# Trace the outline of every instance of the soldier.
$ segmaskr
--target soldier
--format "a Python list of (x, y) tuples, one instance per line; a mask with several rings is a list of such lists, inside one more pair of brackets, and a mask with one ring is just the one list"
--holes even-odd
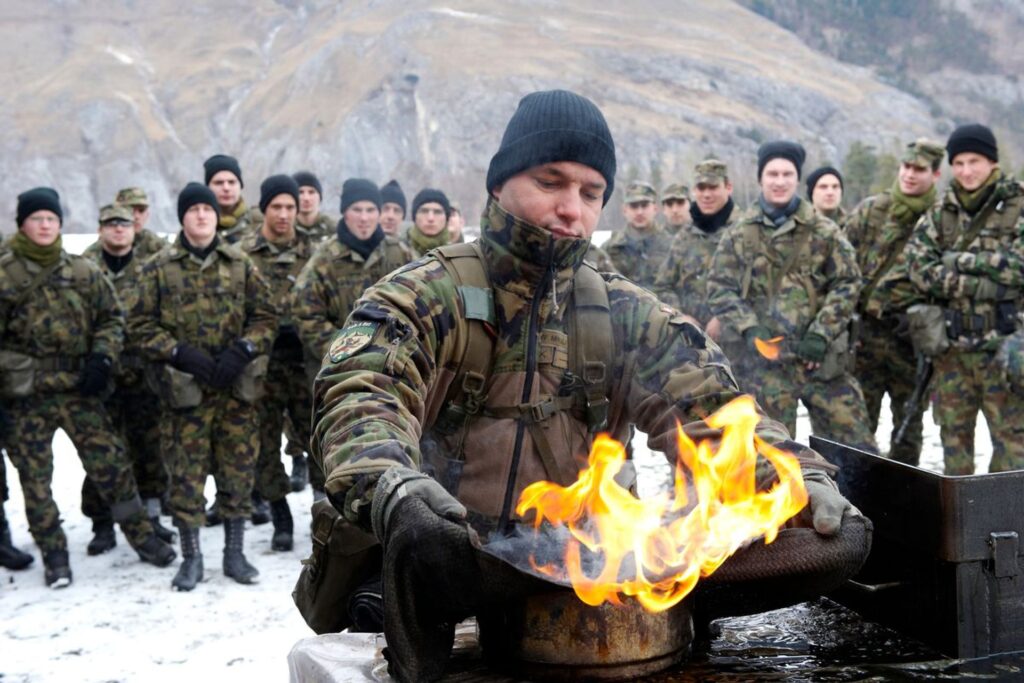
[(407, 241), (416, 257), (422, 256), (430, 250), (448, 243), (449, 235), (447, 228), (450, 209), (448, 198), (442, 191), (431, 188), (425, 188), (416, 195), (413, 201), (413, 218), (414, 222), (408, 233)]
[(392, 179), (380, 189), (382, 204), (380, 215), (380, 225), (385, 235), (396, 237), (400, 235), (402, 226), (406, 213), (407, 201), (401, 187), (397, 181)]
[(631, 279), (642, 287), (651, 288), (658, 269), (668, 253), (673, 238), (655, 222), (658, 210), (656, 190), (650, 185), (642, 182), (635, 182), (626, 187), (622, 214), (626, 217), (627, 224), (624, 230), (613, 233), (611, 237), (603, 246), (617, 272)]
[[(424, 592), (388, 593), (391, 574), (384, 573), (384, 606), (420, 601), (422, 621), (390, 617), (385, 623), (391, 673), (398, 680), (433, 680), (443, 669), (455, 623), (474, 610), (481, 586), (466, 528), (439, 550), (433, 547), (452, 527), (441, 518), (468, 520), (477, 530), (509, 529), (524, 521), (512, 509), (524, 486), (545, 478), (566, 485), (577, 476), (598, 429), (624, 439), (633, 421), (648, 434), (651, 447), (673, 456), (677, 419), (692, 435), (707, 429), (700, 419), (737, 394), (725, 357), (700, 331), (648, 292), (620, 276), (602, 276), (581, 262), (612, 189), (615, 172), (614, 144), (602, 114), (592, 102), (565, 90), (526, 95), (510, 122), (487, 173), (488, 200), (476, 244), (444, 246), (368, 289), (332, 344), (314, 388), (314, 456), (326, 467), (330, 501), (343, 516), (334, 528), (347, 528), (364, 545), (380, 540), (386, 557), (394, 550), (392, 530), (411, 524), (411, 535), (423, 534), (417, 552), (393, 560), (392, 568), (407, 560), (423, 578)], [(764, 416), (757, 430), (765, 440), (799, 450), (819, 531), (833, 534), (846, 504), (828, 478), (819, 456), (790, 442), (783, 427)], [(605, 370), (585, 380), (565, 363), (579, 343), (588, 348), (578, 363)], [(466, 382), (478, 373), (462, 366), (483, 351), (484, 381)], [(431, 648), (419, 636), (437, 633)]]
[(838, 170), (830, 166), (823, 166), (810, 173), (806, 181), (807, 197), (817, 211), (840, 226), (844, 225), (847, 215), (841, 205), (843, 194), (843, 181), (842, 176)]
[[(900, 292), (914, 289), (908, 279), (904, 249), (918, 220), (934, 203), (944, 149), (941, 144), (923, 138), (909, 144), (901, 160), (897, 179), (892, 188), (862, 201), (845, 221), (844, 232), (856, 252), (863, 286), (859, 297), (857, 310), (860, 317), (855, 374), (863, 390), (871, 431), (876, 432), (883, 395), (889, 394), (894, 434), (906, 418), (905, 406), (915, 387), (914, 350), (909, 338), (906, 308), (912, 301)], [(902, 441), (890, 443), (888, 457), (917, 466), (922, 446), (922, 417), (927, 404), (923, 401), (910, 419)]]
[[(861, 389), (849, 371), (849, 327), (860, 288), (860, 277), (853, 250), (834, 223), (817, 213), (809, 202), (799, 199), (797, 188), (805, 152), (801, 145), (786, 140), (762, 144), (758, 151), (758, 177), (761, 188), (757, 208), (743, 216), (735, 226), (723, 234), (713, 257), (707, 287), (710, 312), (720, 320), (723, 333), (742, 335), (748, 346), (744, 375), (768, 413), (782, 421), (791, 432), (795, 431), (797, 400), (808, 408), (814, 433), (868, 450), (876, 451), (873, 434), (867, 429), (867, 418)], [(766, 340), (781, 337), (777, 360), (760, 359), (755, 340)]]
[(255, 208), (250, 209), (242, 196), (243, 183), (241, 168), (236, 158), (218, 153), (204, 161), (205, 183), (214, 193), (217, 198), (219, 215), (218, 236), (229, 245), (237, 242), (251, 229), (262, 221), (262, 217)]
[(663, 190), (661, 200), (663, 213), (665, 217), (664, 229), (673, 237), (690, 224), (691, 220), (690, 212), (691, 206), (688, 187), (683, 183), (672, 183)]
[(448, 232), (449, 236), (448, 241), (451, 244), (464, 243), (466, 240), (463, 232), (465, 221), (459, 202), (452, 201), (449, 205)]
[[(141, 188), (129, 187), (120, 190), (117, 194), (114, 203), (128, 207), (131, 213), (133, 226), (135, 234), (133, 240), (131, 250), (133, 257), (138, 263), (142, 263), (151, 256), (167, 246), (167, 242), (158, 235), (146, 228), (151, 214), (147, 195)], [(97, 241), (88, 247), (82, 254), (98, 261), (101, 259), (101, 243)]]
[(989, 470), (995, 472), (1024, 468), (1024, 397), (1009, 390), (994, 356), (1000, 345), (1019, 326), (1024, 278), (1024, 193), (1016, 180), (1000, 171), (997, 143), (991, 129), (977, 123), (960, 126), (950, 135), (946, 148), (954, 179), (942, 199), (917, 224), (906, 250), (910, 279), (922, 294), (944, 310), (939, 320), (949, 342), (949, 349), (934, 359), (934, 415), (940, 426), (946, 475), (966, 475), (974, 472), (974, 430), (979, 409), (985, 414), (992, 440), (993, 452)]
[(139, 495), (129, 461), (103, 407), (102, 396), (107, 389), (113, 361), (121, 351), (124, 333), (123, 311), (111, 284), (88, 258), (66, 254), (61, 245), (62, 212), (57, 192), (42, 186), (18, 196), (17, 217), (18, 230), (0, 261), (0, 319), (4, 320), (0, 337), (0, 379), (3, 407), (10, 424), (6, 442), (8, 455), (20, 474), (30, 531), (42, 553), (47, 585), (54, 588), (68, 586), (72, 579), (66, 540), (51, 489), (53, 467), (52, 438), (58, 426), (68, 433), (86, 471), (141, 560), (164, 567), (176, 558), (174, 550), (155, 535)]
[[(312, 255), (316, 243), (312, 236), (296, 229), (296, 206), (302, 203), (301, 187), (289, 176), (277, 175), (266, 178), (261, 185), (260, 209), (266, 217), (260, 231), (246, 236), (239, 245), (269, 282), (279, 318), (265, 383), (271, 389), (257, 406), (260, 435), (260, 448), (256, 471), (256, 490), (261, 498), (269, 502), (274, 529), (271, 546), (272, 550), (287, 551), (293, 548), (293, 520), (286, 497), (292, 485), (282, 464), (280, 450), (282, 432), (287, 414), (297, 444), (308, 444), (311, 407), (310, 387), (304, 369), (303, 348), (290, 313), (293, 286), (302, 268)], [(322, 480), (314, 483), (322, 489)]]
[[(116, 431), (124, 442), (139, 490), (155, 533), (165, 543), (173, 543), (176, 535), (160, 523), (161, 501), (167, 493), (168, 476), (160, 448), (160, 408), (158, 398), (145, 384), (143, 359), (127, 344), (125, 350), (116, 360), (114, 369), (115, 389), (103, 403)], [(126, 204), (113, 204), (101, 208), (99, 216), (99, 251), (93, 259), (101, 271), (113, 283), (118, 294), (127, 307), (135, 293), (142, 265), (134, 250), (133, 212)], [(94, 537), (87, 546), (88, 555), (97, 555), (111, 550), (116, 544), (112, 516), (92, 480), (86, 476), (82, 488), (82, 512), (92, 520)]]
[(300, 171), (292, 175), (299, 188), (299, 203), (296, 227), (312, 236), (314, 242), (320, 242), (332, 236), (336, 227), (336, 220), (325, 214), (320, 212), (323, 195), (323, 191), (321, 183), (316, 175), (309, 171)]
[[(0, 452), (0, 566), (16, 571), (26, 569), (33, 563), (34, 559), (32, 555), (22, 551), (13, 545), (10, 527), (4, 511), (4, 505), (9, 499), (6, 476), (6, 465)], [(0, 415), (0, 419), (6, 420), (6, 415)], [(6, 425), (0, 425), (0, 427), (6, 431)]]
[(260, 382), (278, 323), (268, 286), (246, 254), (222, 240), (218, 230), (218, 200), (208, 187), (190, 182), (178, 196), (178, 215), (182, 228), (176, 241), (145, 265), (129, 320), (131, 337), (160, 376), (165, 403), (163, 445), (171, 480), (169, 503), (181, 537), (183, 561), (171, 587), (188, 592), (204, 577), (198, 530), (204, 519), (204, 484), (212, 467), (218, 491), (217, 498), (225, 529), (224, 574), (243, 584), (254, 583), (259, 574), (243, 555), (244, 522), (250, 510), (259, 439), (255, 402), (261, 397)]

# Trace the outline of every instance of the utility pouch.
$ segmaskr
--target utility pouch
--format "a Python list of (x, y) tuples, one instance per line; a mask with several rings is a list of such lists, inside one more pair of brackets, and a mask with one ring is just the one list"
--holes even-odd
[(19, 398), (27, 396), (33, 392), (35, 385), (36, 359), (32, 356), (8, 350), (0, 350), (0, 395), (4, 398)]
[(360, 529), (343, 518), (327, 499), (314, 503), (312, 510), (312, 553), (308, 559), (302, 561), (303, 566), (292, 594), (296, 606), (309, 627), (318, 634), (340, 632), (351, 624), (348, 609), (350, 595), (373, 575), (381, 571), (383, 554), (381, 546), (373, 535)]
[(159, 396), (169, 407), (177, 409), (195, 407), (201, 403), (203, 394), (202, 389), (194, 375), (181, 371), (169, 364), (163, 364), (162, 378), (159, 389)]
[(245, 403), (253, 403), (261, 399), (265, 395), (264, 378), (267, 373), (269, 362), (269, 355), (260, 355), (248, 363), (236, 380), (232, 388), (233, 397)]
[(934, 358), (945, 352), (950, 346), (950, 340), (945, 312), (942, 307), (932, 304), (915, 304), (907, 309), (909, 332), (915, 352), (930, 358)]
[(822, 381), (829, 381), (842, 375), (849, 370), (851, 357), (850, 346), (850, 337), (849, 330), (845, 330), (834, 339), (827, 348), (824, 359), (814, 374), (815, 379)]

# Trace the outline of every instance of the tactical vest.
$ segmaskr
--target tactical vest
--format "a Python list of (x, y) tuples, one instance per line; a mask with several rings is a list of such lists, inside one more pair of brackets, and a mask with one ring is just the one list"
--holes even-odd
[[(34, 276), (29, 272), (22, 259), (11, 251), (5, 251), (0, 258), (0, 267), (14, 283), (19, 292), (23, 291), (32, 283)], [(85, 259), (80, 257), (73, 257), (69, 259), (72, 269), (72, 278), (75, 288), (84, 289), (88, 287), (90, 280), (91, 270)]]
[[(776, 260), (771, 255), (774, 251), (770, 239), (766, 242), (762, 237), (761, 223), (750, 219), (742, 224), (742, 238), (743, 260), (747, 263), (741, 284), (741, 299), (747, 300), (751, 283), (755, 257), (762, 252), (767, 256), (773, 271)], [(791, 274), (800, 256), (811, 241), (812, 227), (796, 222), (792, 250), (777, 273), (772, 272), (769, 283), (769, 299), (775, 299), (785, 277)], [(817, 292), (812, 281), (806, 277), (798, 277), (808, 296), (811, 319), (816, 315), (818, 308)]]
[(1001, 181), (994, 191), (1001, 196), (991, 198), (979, 211), (972, 220), (967, 231), (957, 237), (961, 227), (958, 217), (960, 208), (950, 197), (943, 202), (939, 224), (939, 232), (943, 250), (964, 251), (986, 226), (993, 228), (1000, 234), (1007, 234), (1014, 231), (1021, 217), (1021, 205), (1024, 201), (1020, 188), (1016, 183)]

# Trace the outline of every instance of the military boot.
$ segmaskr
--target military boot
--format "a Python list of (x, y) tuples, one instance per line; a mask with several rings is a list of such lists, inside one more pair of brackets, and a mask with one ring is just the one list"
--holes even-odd
[(200, 545), (200, 529), (196, 527), (190, 527), (178, 524), (181, 542), (182, 563), (172, 582), (172, 588), (177, 591), (191, 591), (203, 578), (204, 573), (203, 560)]
[(252, 506), (251, 521), (253, 525), (261, 525), (271, 522), (271, 516), (269, 503), (258, 493), (254, 491), (251, 496), (252, 502)]
[(27, 568), (34, 560), (33, 556), (20, 550), (13, 545), (10, 529), (2, 508), (0, 506), (0, 566), (13, 570), (21, 570)]
[(225, 575), (232, 578), (237, 582), (243, 584), (251, 584), (257, 581), (259, 574), (258, 570), (249, 563), (243, 553), (244, 529), (244, 518), (232, 518), (224, 520), (225, 534), (225, 546), (223, 558), (223, 571)]
[(306, 457), (302, 455), (293, 456), (293, 461), (292, 470), (290, 476), (290, 484), (292, 492), (301, 492), (307, 486), (309, 479), (309, 472)]
[(170, 544), (174, 543), (176, 539), (176, 533), (162, 525), (160, 519), (161, 508), (160, 499), (156, 498), (149, 498), (145, 500), (147, 512), (153, 527), (153, 531), (161, 541)]
[(164, 567), (169, 565), (177, 558), (177, 554), (173, 547), (162, 540), (154, 532), (149, 534), (143, 542), (134, 548), (141, 560), (158, 567)]
[(293, 549), (293, 519), (286, 497), (282, 499), (272, 502), (270, 506), (274, 530), (271, 547), (276, 551), (289, 551)]
[(70, 568), (68, 554), (67, 550), (55, 550), (45, 553), (43, 557), (45, 580), (48, 587), (54, 589), (63, 588), (69, 586), (72, 582), (72, 573)]
[(87, 545), (87, 554), (91, 556), (99, 555), (107, 552), (116, 547), (116, 535), (112, 520), (109, 519), (103, 520), (98, 519), (93, 521), (92, 527), (94, 536)]

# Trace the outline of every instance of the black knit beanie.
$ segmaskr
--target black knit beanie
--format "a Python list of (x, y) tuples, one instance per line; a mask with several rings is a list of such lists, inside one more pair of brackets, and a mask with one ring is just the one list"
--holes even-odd
[(833, 175), (838, 179), (841, 189), (845, 189), (842, 175), (836, 168), (829, 166), (824, 166), (816, 169), (808, 175), (806, 182), (807, 194), (808, 200), (812, 197), (815, 186), (821, 178), (827, 175)]
[(981, 124), (964, 124), (955, 129), (949, 138), (946, 147), (950, 164), (957, 154), (964, 152), (975, 152), (994, 162), (998, 162), (998, 151), (995, 137), (991, 129)]
[(451, 208), (450, 203), (446, 195), (440, 190), (432, 188), (423, 188), (415, 197), (413, 201), (412, 212), (414, 218), (418, 210), (423, 204), (432, 202), (440, 204), (444, 210), (446, 217), (450, 215)]
[(260, 189), (259, 209), (265, 213), (267, 205), (277, 196), (283, 194), (289, 194), (294, 198), (297, 208), (299, 200), (299, 184), (290, 176), (282, 174), (270, 176), (262, 182)]
[(316, 190), (322, 201), (323, 195), (323, 189), (320, 181), (316, 175), (309, 171), (300, 171), (295, 173), (292, 177), (299, 187), (307, 186), (312, 187)]
[(181, 191), (178, 197), (178, 213), (179, 223), (183, 224), (184, 217), (189, 208), (197, 204), (208, 204), (214, 209), (219, 219), (220, 211), (215, 194), (205, 185), (195, 182), (189, 182)]
[(577, 94), (564, 90), (533, 92), (524, 97), (507, 125), (499, 149), (490, 162), (486, 182), (488, 192), (520, 172), (541, 164), (562, 161), (579, 162), (601, 173), (607, 183), (603, 198), (605, 205), (613, 192), (616, 167), (614, 142), (604, 116), (593, 102)]
[(209, 184), (214, 175), (221, 171), (229, 171), (238, 178), (240, 186), (244, 187), (241, 169), (237, 159), (228, 155), (219, 154), (209, 157), (204, 163), (205, 177), (205, 184)]
[(63, 215), (57, 191), (49, 187), (37, 187), (19, 194), (17, 198), (16, 222), (19, 227), (23, 224), (24, 220), (33, 213), (40, 210), (48, 210), (56, 214), (62, 225)]
[(764, 168), (769, 161), (776, 158), (782, 158), (790, 161), (795, 165), (798, 179), (802, 173), (802, 168), (806, 155), (804, 148), (798, 143), (786, 140), (777, 140), (765, 143), (760, 146), (757, 153), (758, 161), (758, 180), (760, 180)]
[(404, 217), (407, 210), (407, 201), (403, 191), (397, 180), (392, 179), (381, 188), (382, 203), (393, 203), (400, 206)]
[(358, 201), (371, 201), (380, 209), (382, 202), (381, 192), (376, 184), (370, 180), (363, 178), (349, 178), (344, 182), (342, 190), (340, 208), (343, 214), (349, 206)]

